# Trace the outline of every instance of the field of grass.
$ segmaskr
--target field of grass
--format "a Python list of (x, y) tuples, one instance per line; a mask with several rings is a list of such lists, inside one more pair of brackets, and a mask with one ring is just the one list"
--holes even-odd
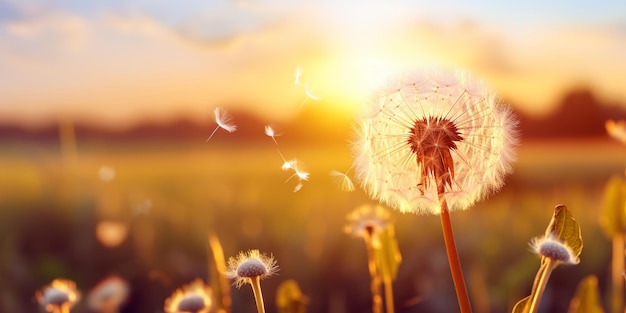
[[(186, 146), (80, 147), (76, 153), (62, 155), (57, 148), (7, 144), (0, 153), (0, 312), (35, 312), (39, 310), (34, 292), (58, 276), (74, 280), (84, 295), (108, 274), (119, 274), (131, 283), (132, 293), (122, 312), (162, 312), (164, 300), (176, 289), (197, 277), (207, 278), (207, 236), (212, 232), (219, 237), (227, 257), (249, 249), (258, 249), (275, 257), (280, 269), (277, 275), (262, 282), (268, 312), (275, 312), (275, 288), (284, 280), (295, 279), (309, 299), (308, 312), (367, 312), (371, 310), (366, 252), (363, 242), (344, 233), (345, 215), (362, 203), (370, 201), (360, 189), (350, 193), (342, 191), (328, 174), (332, 170), (347, 171), (352, 159), (347, 146), (284, 146), (281, 151), (287, 159), (298, 158), (312, 175), (300, 191), (294, 193), (295, 179), (285, 182), (292, 173), (281, 171), (282, 160), (273, 144), (255, 146), (211, 145)], [(514, 174), (510, 176), (504, 189), (470, 210), (452, 214), (460, 254), (475, 312), (509, 312), (515, 302), (529, 293), (540, 260), (528, 250), (528, 242), (534, 237), (542, 235), (557, 204), (566, 204), (580, 223), (585, 244), (579, 265), (557, 268), (550, 281), (543, 302), (545, 312), (565, 312), (580, 279), (591, 274), (598, 275), (602, 292), (608, 287), (610, 267), (610, 241), (602, 235), (597, 224), (604, 184), (610, 176), (624, 174), (626, 149), (611, 141), (581, 141), (577, 142), (521, 142)], [(395, 304), (398, 312), (448, 312), (456, 310), (456, 299), (450, 275), (438, 217), (403, 214), (393, 211), (396, 233), (403, 258), (395, 285)], [(128, 226), (128, 235), (119, 247), (107, 248), (97, 240), (94, 229), (101, 220), (114, 220)], [(232, 291), (234, 312), (254, 312), (254, 301), (249, 287)], [(102, 166), (114, 168), (116, 175), (112, 182), (100, 181), (98, 173)], [(71, 312), (89, 312), (83, 300)]]

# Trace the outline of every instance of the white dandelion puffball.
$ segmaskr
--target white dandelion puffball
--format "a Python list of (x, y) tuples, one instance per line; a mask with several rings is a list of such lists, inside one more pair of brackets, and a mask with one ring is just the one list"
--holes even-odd
[(356, 177), (370, 196), (402, 212), (410, 212), (422, 214), (441, 214), (443, 199), (450, 211), (467, 209), (477, 201), (498, 190), (504, 184), (504, 175), (511, 171), (510, 163), (516, 158), (514, 148), (517, 143), (516, 121), (508, 107), (500, 104), (495, 95), (486, 85), (464, 72), (430, 70), (403, 77), (383, 88), (371, 102), (366, 104), (358, 123), (356, 138), (353, 147)]

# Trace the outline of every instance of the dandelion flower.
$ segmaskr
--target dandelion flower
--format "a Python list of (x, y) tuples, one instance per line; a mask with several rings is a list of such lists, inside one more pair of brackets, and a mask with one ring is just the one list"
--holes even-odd
[(265, 312), (262, 294), (260, 284), (260, 280), (273, 275), (277, 270), (276, 260), (271, 256), (266, 256), (255, 249), (247, 252), (241, 252), (235, 257), (231, 257), (228, 262), (228, 271), (226, 272), (226, 276), (231, 279), (235, 279), (234, 283), (238, 288), (247, 283), (251, 284), (254, 294), (258, 313), (263, 313)]
[(221, 128), (225, 130), (230, 133), (234, 132), (238, 128), (232, 121), (232, 116), (226, 111), (222, 111), (219, 107), (214, 109), (214, 118), (217, 125), (209, 137), (206, 141), (208, 142), (219, 129)]
[(68, 313), (73, 306), (79, 301), (80, 297), (79, 291), (77, 291), (75, 282), (64, 279), (56, 279), (51, 282), (51, 284), (46, 286), (41, 290), (37, 291), (35, 295), (38, 301), (44, 308), (47, 312), (60, 313)]
[(108, 313), (119, 312), (119, 308), (128, 298), (130, 291), (129, 283), (117, 275), (113, 275), (99, 282), (89, 293), (88, 298), (88, 306), (92, 309), (99, 312)]
[(210, 287), (205, 285), (201, 279), (196, 279), (189, 284), (182, 287), (182, 289), (177, 289), (170, 297), (166, 299), (164, 309), (168, 313), (181, 313), (185, 312), (194, 313), (206, 313), (210, 311), (212, 303), (211, 300), (211, 291)]
[(516, 123), (508, 108), (499, 104), (494, 94), (482, 83), (461, 72), (437, 72), (433, 71), (405, 78), (393, 83), (379, 94), (366, 108), (360, 122), (354, 147), (356, 176), (371, 196), (403, 212), (439, 214), (441, 210), (440, 194), (446, 199), (449, 210), (463, 210), (503, 186), (505, 174), (511, 171), (510, 162), (515, 158), (513, 147), (516, 142)]

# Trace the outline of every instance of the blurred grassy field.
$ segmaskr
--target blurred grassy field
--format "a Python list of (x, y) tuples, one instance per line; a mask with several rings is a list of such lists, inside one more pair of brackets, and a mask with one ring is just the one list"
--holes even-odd
[[(345, 215), (368, 199), (361, 190), (350, 193), (341, 191), (329, 175), (331, 170), (348, 171), (351, 161), (348, 146), (280, 146), (286, 159), (298, 158), (312, 175), (299, 192), (294, 193), (295, 180), (286, 181), (290, 174), (281, 170), (282, 160), (272, 141), (252, 146), (213, 144), (157, 146), (79, 147), (77, 152), (63, 155), (56, 146), (5, 145), (0, 152), (0, 312), (37, 312), (34, 292), (58, 276), (75, 280), (85, 295), (98, 281), (113, 273), (129, 279), (133, 293), (123, 312), (159, 312), (172, 291), (196, 277), (207, 277), (207, 235), (214, 232), (221, 240), (227, 257), (243, 250), (256, 249), (275, 255), (280, 269), (278, 275), (263, 282), (268, 312), (275, 312), (274, 292), (278, 284), (287, 279), (295, 279), (309, 298), (309, 312), (366, 312), (370, 310), (368, 276), (364, 243), (344, 233)], [(581, 225), (585, 244), (579, 266), (558, 268), (550, 281), (544, 301), (546, 311), (565, 311), (579, 280), (590, 274), (598, 275), (603, 292), (607, 284), (611, 245), (599, 230), (597, 224), (603, 186), (612, 174), (622, 174), (626, 165), (626, 148), (610, 141), (522, 142), (513, 174), (502, 191), (468, 211), (452, 214), (458, 247), (476, 312), (508, 312), (516, 301), (528, 294), (540, 261), (528, 251), (528, 241), (544, 232), (556, 204), (567, 204)], [(449, 312), (455, 310), (456, 300), (446, 258), (438, 217), (393, 213), (403, 262), (395, 286), (395, 302), (399, 312)], [(98, 241), (94, 230), (98, 221), (113, 220), (128, 227), (128, 235), (119, 247), (107, 248)], [(249, 287), (233, 290), (234, 312), (254, 311), (254, 302)], [(114, 168), (117, 177), (111, 182), (100, 181), (98, 173), (102, 166)], [(84, 300), (72, 312), (89, 312)]]

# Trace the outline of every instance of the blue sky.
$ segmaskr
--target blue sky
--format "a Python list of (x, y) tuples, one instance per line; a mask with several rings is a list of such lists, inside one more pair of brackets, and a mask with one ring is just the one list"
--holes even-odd
[[(246, 0), (188, 1), (182, 2), (150, 0), (118, 1), (34, 1), (0, 0), (0, 120), (18, 120), (33, 124), (54, 120), (62, 115), (96, 120), (106, 123), (128, 124), (141, 118), (162, 119), (187, 115), (209, 119), (213, 107), (220, 106), (244, 106), (279, 119), (295, 115), (306, 96), (301, 87), (291, 84), (295, 68), (301, 68), (309, 87), (322, 98), (321, 105), (346, 104), (347, 112), (385, 75), (407, 68), (426, 65), (466, 68), (483, 77), (504, 97), (526, 105), (522, 109), (539, 114), (546, 114), (563, 90), (582, 84), (590, 85), (606, 100), (626, 102), (626, 93), (617, 79), (626, 69), (626, 1), (433, 1), (396, 1), (376, 2), (350, 1), (264, 1)], [(276, 108), (270, 115), (264, 107)]]

